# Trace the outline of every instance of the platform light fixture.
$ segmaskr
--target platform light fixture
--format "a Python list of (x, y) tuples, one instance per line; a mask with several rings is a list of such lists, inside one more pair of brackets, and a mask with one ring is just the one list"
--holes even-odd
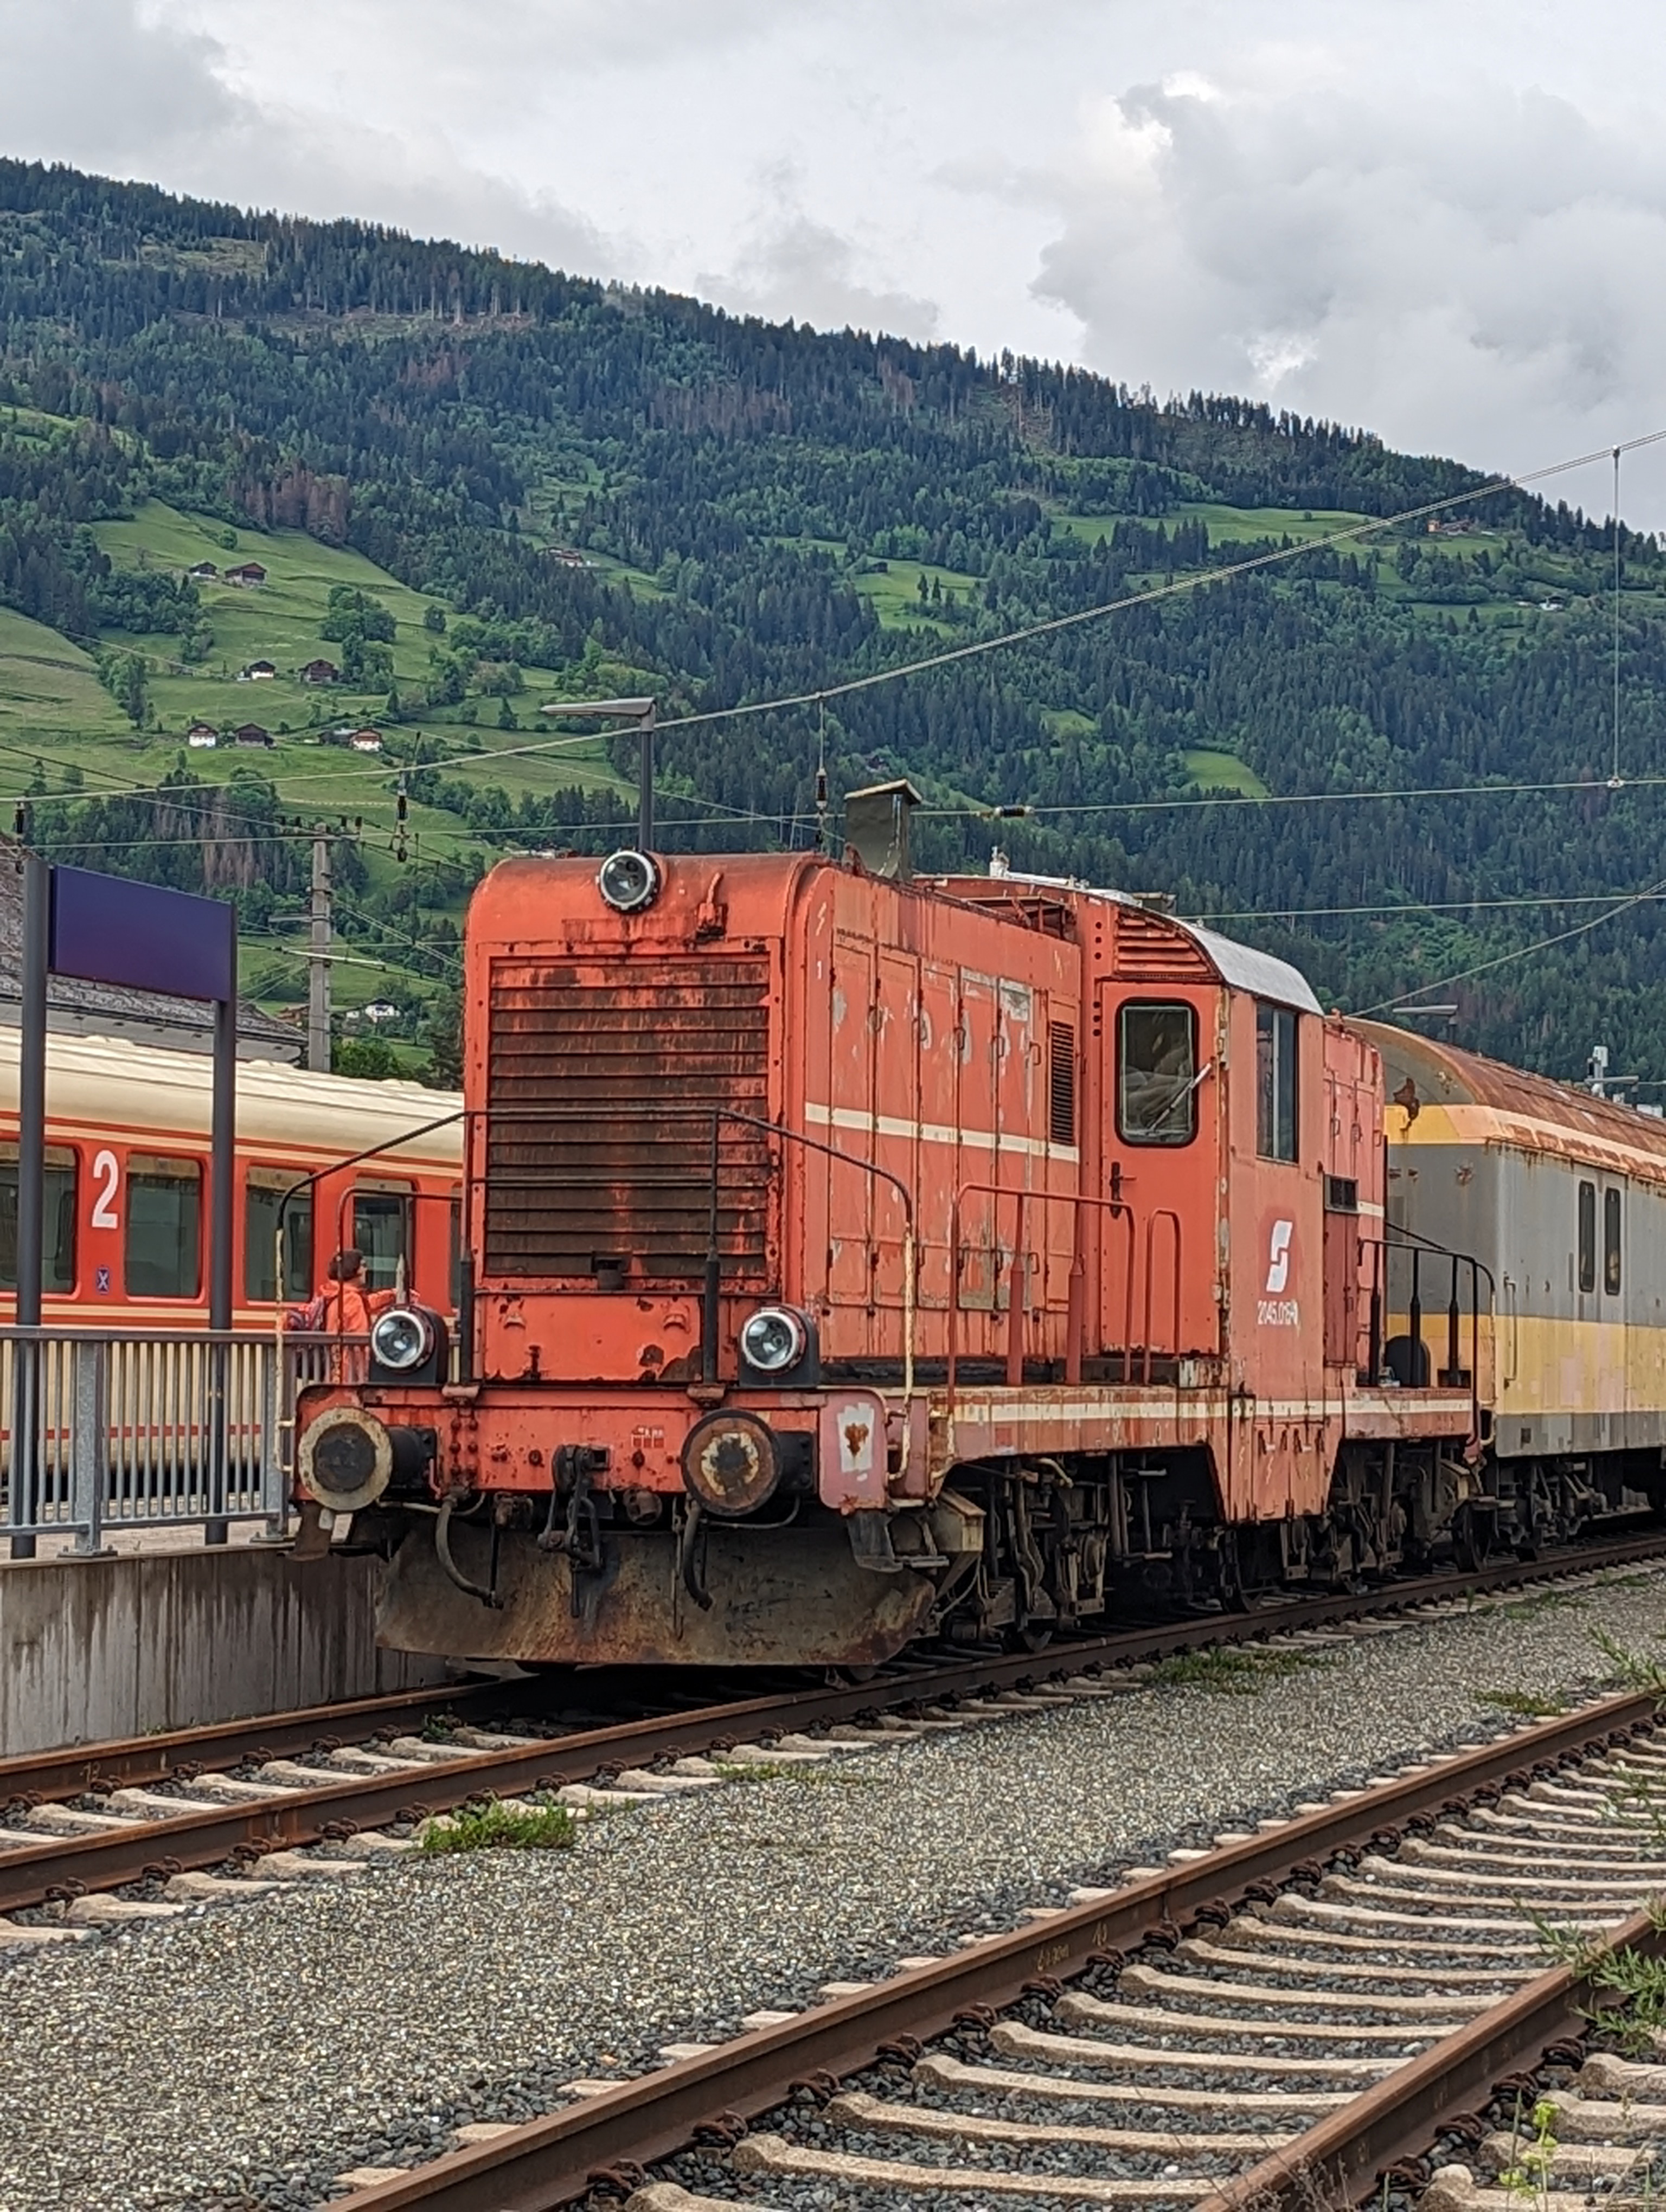
[(638, 848), (645, 854), (652, 851), (654, 828), (653, 793), (654, 744), (658, 702), (651, 697), (623, 697), (597, 701), (549, 702), (539, 711), (547, 718), (611, 719), (635, 722), (638, 732), (639, 759)]

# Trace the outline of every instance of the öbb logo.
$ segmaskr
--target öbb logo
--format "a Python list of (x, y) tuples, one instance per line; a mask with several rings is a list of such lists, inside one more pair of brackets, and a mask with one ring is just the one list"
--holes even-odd
[(1283, 1296), (1289, 1287), (1292, 1261), (1293, 1223), (1288, 1219), (1281, 1218), (1271, 1222), (1268, 1243), (1268, 1269), (1265, 1284), (1266, 1295), (1256, 1301), (1257, 1326), (1298, 1328), (1300, 1324), (1299, 1305), (1296, 1297)]

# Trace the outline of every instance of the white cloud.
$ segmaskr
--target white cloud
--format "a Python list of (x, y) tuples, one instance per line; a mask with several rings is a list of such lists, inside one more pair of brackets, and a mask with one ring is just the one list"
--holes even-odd
[(1373, 425), (1405, 445), (1447, 449), (1487, 465), (1518, 465), (1652, 428), (1666, 416), (1666, 306), (1651, 276), (1666, 255), (1666, 159), (1655, 131), (1596, 123), (1573, 102), (1533, 88), (1479, 99), (1460, 84), (1408, 103), (1400, 85), (1336, 87), (1261, 81), (1200, 93), (1143, 86), (1119, 96), (1112, 141), (1142, 149), (1138, 173), (1106, 173), (1104, 122), (1093, 118), (1074, 159), (1055, 172), (1060, 228), (1044, 251), (1037, 289), (1080, 318), (1085, 358), (1110, 373), (1163, 389), (1246, 391), (1299, 411)]
[(833, 329), (848, 327), (924, 340), (937, 336), (940, 311), (934, 301), (863, 281), (858, 272), (863, 258), (854, 242), (806, 214), (800, 202), (800, 178), (794, 164), (781, 161), (761, 180), (766, 203), (732, 270), (702, 272), (697, 286), (702, 295), (739, 312)]

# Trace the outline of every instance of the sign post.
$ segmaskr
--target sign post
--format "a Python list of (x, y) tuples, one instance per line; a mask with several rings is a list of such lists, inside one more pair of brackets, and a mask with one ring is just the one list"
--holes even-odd
[[(211, 1001), (215, 1009), (211, 1124), (209, 1328), (222, 1338), (232, 1325), (235, 1110), (237, 931), (234, 908), (227, 902), (80, 869), (54, 867), (32, 854), (24, 863), (19, 1130), (16, 1322), (21, 1328), (40, 1327), (43, 1290), (47, 978), (52, 973), (154, 993)], [(35, 1556), (33, 1523), (38, 1518), (39, 1349), (19, 1341), (12, 1460), (14, 1559)], [(207, 1542), (226, 1543), (228, 1346), (222, 1340), (211, 1346), (206, 1431), (209, 1444)]]

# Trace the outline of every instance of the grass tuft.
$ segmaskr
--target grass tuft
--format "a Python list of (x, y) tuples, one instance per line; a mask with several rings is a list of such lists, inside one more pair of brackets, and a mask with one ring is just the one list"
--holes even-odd
[(1310, 1668), (1334, 1665), (1336, 1662), (1329, 1655), (1304, 1650), (1249, 1650), (1229, 1647), (1177, 1654), (1155, 1663), (1146, 1687), (1196, 1687), (1223, 1694), (1256, 1695), (1269, 1681), (1283, 1679)]
[(567, 1807), (554, 1804), (532, 1809), (513, 1808), (495, 1800), (482, 1806), (465, 1806), (443, 1820), (426, 1822), (419, 1836), (419, 1850), (429, 1856), (493, 1849), (565, 1849), (575, 1843), (578, 1827)]
[(1475, 1692), (1480, 1703), (1505, 1714), (1523, 1718), (1545, 1719), (1562, 1716), (1569, 1710), (1566, 1701), (1511, 1690), (1489, 1690)]
[(1666, 1700), (1666, 1664), (1628, 1650), (1605, 1631), (1598, 1629), (1590, 1632), (1592, 1641), (1613, 1668), (1613, 1680), (1621, 1686), (1649, 1692)]
[[(1558, 1962), (1581, 1975), (1594, 2001), (1581, 2008), (1593, 2027), (1614, 2037), (1625, 2052), (1635, 2058), (1658, 2058), (1661, 2033), (1666, 2029), (1666, 1957), (1651, 1955), (1630, 1947), (1613, 1947), (1578, 1932), (1558, 1929), (1535, 1915), (1535, 1930), (1544, 1948)], [(1644, 1908), (1656, 1934), (1666, 1933), (1666, 1901), (1655, 1901)]]

